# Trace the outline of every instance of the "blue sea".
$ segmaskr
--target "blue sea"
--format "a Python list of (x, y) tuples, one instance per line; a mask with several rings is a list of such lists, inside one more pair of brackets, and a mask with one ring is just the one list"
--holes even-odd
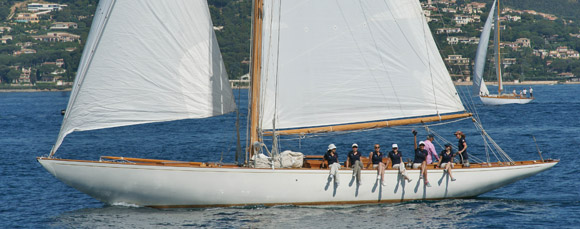
[[(474, 198), (433, 201), (423, 201), (370, 205), (243, 207), (163, 210), (133, 206), (114, 206), (106, 205), (58, 181), (38, 164), (36, 157), (48, 154), (57, 137), (62, 119), (60, 111), (66, 108), (70, 92), (40, 92), (0, 93), (0, 228), (200, 228), (383, 228), (393, 226), (405, 227), (456, 228), (568, 228), (580, 227), (580, 153), (580, 85), (533, 85), (536, 101), (525, 105), (485, 106), (476, 101), (474, 105), (486, 130), (502, 148), (515, 160), (539, 160), (538, 147), (544, 158), (561, 159), (560, 163), (550, 170)], [(235, 113), (222, 116), (197, 120), (187, 120), (73, 133), (66, 138), (55, 157), (97, 160), (101, 155), (233, 163), (236, 148)], [(411, 129), (417, 129), (422, 139), (427, 133), (424, 126), (407, 126), (367, 131), (301, 137), (289, 137), (282, 139), (280, 147), (309, 154), (322, 154), (330, 143), (337, 144), (341, 162), (345, 159), (351, 144), (357, 142), (362, 152), (370, 152), (374, 143), (385, 145), (398, 143), (406, 158), (410, 158), (413, 141)], [(470, 154), (483, 160), (487, 158), (481, 136), (469, 119), (444, 125), (433, 125), (428, 128), (455, 143), (453, 132), (460, 130), (466, 133)], [(246, 134), (247, 90), (235, 90), (239, 105), (242, 137)], [(471, 89), (461, 86), (457, 88), (464, 96)], [(471, 101), (470, 97), (462, 96), (465, 101)], [(490, 161), (496, 160), (492, 153)], [(516, 86), (517, 91), (525, 86)]]

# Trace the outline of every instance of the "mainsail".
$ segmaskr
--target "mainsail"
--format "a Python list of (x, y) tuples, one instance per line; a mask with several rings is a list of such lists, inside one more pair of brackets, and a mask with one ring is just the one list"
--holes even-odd
[(482, 31), (476, 53), (475, 62), (473, 73), (473, 89), (474, 95), (489, 95), (488, 89), (483, 79), (483, 76), (489, 42), (490, 34), (492, 26), (492, 22), (494, 21), (495, 9), (496, 2), (494, 1)]
[(436, 46), (418, 1), (410, 0), (333, 1), (327, 0), (297, 0), (291, 1), (269, 0), (264, 2), (262, 42), (261, 100), (261, 129), (265, 130), (346, 124), (451, 113), (465, 110)]
[(58, 139), (51, 152), (51, 156), (57, 150), (65, 136), (74, 131), (81, 131), (156, 122), (215, 116), (233, 111), (235, 107), (232, 93), (214, 32), (209, 11), (206, 1), (176, 0), (169, 1), (149, 0), (100, 0), (83, 54)]

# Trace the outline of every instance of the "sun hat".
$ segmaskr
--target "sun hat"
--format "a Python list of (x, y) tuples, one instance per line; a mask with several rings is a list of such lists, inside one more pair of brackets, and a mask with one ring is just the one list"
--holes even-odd
[(328, 150), (336, 149), (336, 146), (333, 144), (331, 144), (328, 146)]

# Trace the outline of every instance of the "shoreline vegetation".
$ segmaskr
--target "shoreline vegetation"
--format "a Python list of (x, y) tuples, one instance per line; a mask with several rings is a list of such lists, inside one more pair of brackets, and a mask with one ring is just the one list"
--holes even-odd
[[(66, 87), (44, 88), (37, 88), (32, 86), (30, 87), (4, 88), (0, 88), (0, 93), (15, 92), (51, 92), (49, 91), (58, 92), (62, 92), (71, 91), (73, 87)], [(580, 82), (573, 82), (565, 81), (567, 82), (557, 81), (533, 81), (511, 82), (504, 82), (503, 85), (545, 85), (566, 84), (580, 84)], [(459, 86), (468, 86), (472, 85), (472, 81), (468, 81), (460, 82), (454, 81), (454, 85)], [(233, 86), (232, 89), (248, 89), (248, 86)], [(490, 82), (486, 82), (486, 85), (497, 86), (497, 82), (492, 81)]]

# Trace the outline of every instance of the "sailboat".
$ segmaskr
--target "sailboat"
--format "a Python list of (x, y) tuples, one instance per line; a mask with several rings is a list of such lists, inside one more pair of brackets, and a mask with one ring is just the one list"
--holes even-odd
[[(429, 188), (418, 181), (419, 169), (409, 169), (408, 173), (416, 182), (406, 182), (395, 169), (388, 168), (385, 173), (386, 186), (371, 186), (377, 179), (376, 169), (363, 169), (361, 177), (366, 185), (348, 185), (353, 170), (346, 168), (340, 169), (337, 175), (344, 182), (340, 185), (328, 181), (329, 170), (321, 165), (320, 156), (306, 155), (301, 163), (281, 167), (277, 160), (284, 154), (276, 143), (280, 136), (370, 129), (403, 125), (437, 123), (460, 119), (471, 119), (480, 127), (477, 116), (466, 112), (438, 51), (418, 1), (413, 0), (355, 1), (302, 0), (298, 1), (254, 0), (253, 6), (250, 120), (247, 152), (249, 160), (240, 165), (106, 156), (101, 156), (99, 160), (56, 159), (55, 154), (66, 135), (73, 132), (183, 119), (190, 119), (221, 115), (236, 110), (215, 36), (206, 0), (175, 0), (171, 1), (143, 0), (138, 4), (125, 0), (100, 0), (58, 138), (49, 155), (36, 158), (47, 171), (66, 184), (107, 204), (127, 204), (160, 208), (232, 206), (241, 205), (303, 205), (358, 204), (473, 197), (549, 169), (557, 164), (557, 160), (512, 161), (508, 156), (497, 162), (473, 163), (468, 167), (456, 166), (453, 173), (457, 181), (451, 182), (443, 169), (429, 165), (429, 177), (441, 177), (441, 182)], [(266, 167), (256, 166), (258, 158), (267, 158)], [(271, 147), (265, 144), (265, 139), (273, 139)]]
[[(491, 9), (481, 34), (476, 54), (473, 76), (473, 88), (474, 94), (480, 98), (483, 104), (488, 105), (519, 104), (525, 104), (530, 102), (535, 98), (528, 98), (524, 96), (510, 93), (501, 93), (504, 90), (502, 82), (502, 72), (500, 52), (500, 22), (499, 18), (500, 12), (499, 1), (494, 1)], [(483, 75), (484, 71), (491, 28), (493, 22), (495, 30), (494, 37), (495, 63), (496, 74), (498, 79), (498, 94), (492, 94), (491, 95), (483, 79)]]

